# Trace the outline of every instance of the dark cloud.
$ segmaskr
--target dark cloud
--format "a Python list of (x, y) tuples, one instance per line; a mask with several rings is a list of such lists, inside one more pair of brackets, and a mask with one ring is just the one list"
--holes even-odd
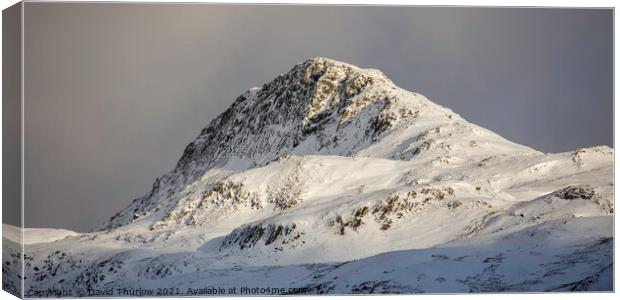
[(515, 141), (545, 151), (567, 151), (580, 147), (612, 143), (612, 54), (613, 11), (587, 9), (364, 7), (276, 6), (175, 4), (27, 3), (25, 8), (26, 114), (26, 225), (32, 227), (61, 227), (86, 230), (102, 222), (135, 198), (147, 192), (155, 178), (173, 168), (183, 149), (211, 119), (221, 112), (243, 91), (268, 81), (308, 57), (323, 56), (382, 70), (403, 88), (419, 91), (438, 103), (451, 108), (469, 120)]

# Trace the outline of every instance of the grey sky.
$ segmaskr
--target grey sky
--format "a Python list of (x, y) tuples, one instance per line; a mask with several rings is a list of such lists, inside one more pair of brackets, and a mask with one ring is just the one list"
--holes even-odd
[(504, 8), (473, 8), (266, 6), (236, 5), (27, 3), (25, 7), (26, 205), (25, 224), (29, 227), (61, 227), (84, 231), (104, 221), (135, 198), (149, 191), (154, 179), (173, 168), (185, 147), (211, 119), (228, 107), (237, 96), (252, 86), (259, 86), (309, 57), (325, 56), (361, 66), (381, 69), (401, 87), (420, 92), (439, 104), (449, 107), (470, 121), (490, 129), (514, 141), (545, 151), (554, 152), (601, 144), (612, 145), (613, 65), (613, 10)]
[(2, 55), (2, 140), (2, 175), (2, 212), (3, 222), (8, 222), (15, 225), (21, 224), (21, 149), (21, 49), (21, 8), (19, 4), (15, 4), (4, 10), (2, 16), (2, 40), (3, 44)]

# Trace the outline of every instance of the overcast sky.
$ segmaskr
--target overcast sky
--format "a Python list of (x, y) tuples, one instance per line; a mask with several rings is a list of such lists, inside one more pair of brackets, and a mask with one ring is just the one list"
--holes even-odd
[(280, 6), (159, 4), (31, 3), (25, 5), (25, 129), (26, 227), (58, 227), (84, 231), (102, 223), (132, 200), (148, 192), (154, 179), (173, 168), (185, 147), (209, 121), (228, 107), (238, 95), (253, 86), (259, 86), (309, 57), (324, 56), (361, 66), (381, 69), (399, 86), (422, 93), (432, 100), (453, 110), (472, 122), (492, 130), (509, 139), (546, 152), (557, 152), (603, 144), (612, 146), (613, 64), (613, 10), (504, 8), (465, 8)]

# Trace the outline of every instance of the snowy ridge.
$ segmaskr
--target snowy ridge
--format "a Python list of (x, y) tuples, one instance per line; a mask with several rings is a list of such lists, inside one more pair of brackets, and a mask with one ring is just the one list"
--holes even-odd
[[(61, 229), (33, 228), (23, 228), (24, 233), (23, 235), (24, 239), (23, 244), (47, 243), (66, 238), (71, 236), (78, 235), (76, 232), (68, 230)], [(7, 239), (14, 243), (20, 244), (22, 240), (22, 228), (14, 226), (7, 224), (2, 224), (2, 232), (3, 238)]]
[[(579, 149), (564, 153), (544, 153), (510, 142), (413, 92), (397, 88), (383, 73), (323, 58), (314, 58), (294, 66), (292, 70), (260, 88), (253, 88), (237, 99), (229, 109), (211, 122), (185, 150), (175, 169), (157, 180), (151, 192), (137, 199), (94, 232), (69, 235), (62, 240), (27, 245), (27, 286), (69, 288), (88, 297), (87, 288), (131, 287), (148, 289), (163, 286), (179, 286), (183, 293), (208, 283), (226, 288), (237, 281), (260, 286), (300, 288), (290, 293), (383, 293), (596, 290), (611, 290), (614, 200), (613, 187), (613, 149), (605, 146)], [(3, 261), (11, 263), (13, 257), (4, 252)]]
[(500, 153), (538, 153), (533, 150), (510, 142), (487, 130), (468, 123), (453, 112), (431, 102), (421, 95), (400, 89), (379, 71), (361, 69), (348, 64), (323, 58), (315, 58), (295, 66), (292, 70), (260, 88), (253, 88), (237, 99), (228, 110), (211, 122), (192, 143), (187, 146), (175, 170), (156, 181), (151, 192), (142, 198), (136, 199), (132, 205), (114, 217), (100, 229), (112, 228), (132, 222), (159, 209), (166, 202), (183, 201), (185, 187), (200, 181), (202, 185), (213, 178), (214, 172), (229, 174), (226, 170), (238, 171), (263, 165), (283, 155), (326, 155), (372, 157), (404, 160), (433, 158), (435, 164), (474, 159)]

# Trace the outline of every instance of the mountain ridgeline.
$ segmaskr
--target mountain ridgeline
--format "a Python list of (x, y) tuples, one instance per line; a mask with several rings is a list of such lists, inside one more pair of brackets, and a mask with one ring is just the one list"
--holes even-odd
[[(202, 130), (198, 137), (187, 146), (173, 171), (156, 180), (150, 193), (135, 200), (129, 207), (115, 215), (99, 229), (109, 229), (130, 223), (153, 210), (163, 200), (171, 201), (179, 191), (196, 180), (212, 167), (225, 165), (235, 159), (234, 169), (241, 170), (260, 166), (284, 155), (326, 155), (376, 157), (392, 159), (412, 159), (423, 152), (432, 152), (445, 159), (453, 159), (456, 155), (470, 158), (491, 153), (536, 152), (531, 149), (510, 142), (493, 133), (469, 123), (453, 112), (430, 101), (420, 94), (399, 88), (379, 70), (359, 68), (355, 66), (325, 58), (313, 58), (294, 66), (291, 70), (259, 88), (252, 88), (237, 98), (231, 106)], [(478, 148), (472, 151), (456, 151), (459, 143), (465, 143), (467, 148)], [(412, 126), (420, 130), (402, 130)]]

